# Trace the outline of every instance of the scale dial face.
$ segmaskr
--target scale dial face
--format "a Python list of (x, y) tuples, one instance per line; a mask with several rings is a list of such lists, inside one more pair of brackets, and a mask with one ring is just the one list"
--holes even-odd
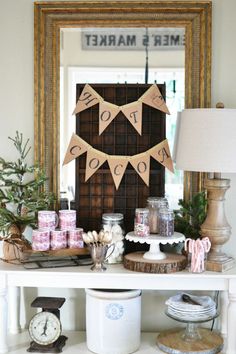
[(57, 316), (50, 312), (44, 311), (36, 314), (31, 320), (29, 326), (29, 334), (33, 341), (41, 345), (48, 345), (54, 343), (59, 337), (61, 333), (61, 325), (60, 321)]

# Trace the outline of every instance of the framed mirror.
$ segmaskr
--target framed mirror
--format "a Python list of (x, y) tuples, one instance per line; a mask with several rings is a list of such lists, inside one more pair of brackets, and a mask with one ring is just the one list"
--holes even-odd
[[(35, 57), (35, 161), (45, 168), (48, 179), (47, 188), (55, 193), (59, 198), (60, 192), (60, 167), (62, 163), (60, 156), (60, 137), (62, 133), (60, 129), (60, 91), (61, 87), (60, 72), (60, 46), (62, 29), (79, 28), (159, 28), (184, 28), (185, 34), (185, 108), (210, 107), (211, 98), (211, 1), (151, 1), (142, 2), (138, 1), (124, 1), (112, 2), (102, 1), (56, 2), (52, 1), (44, 2), (35, 2), (35, 45), (34, 49)], [(189, 199), (191, 195), (202, 189), (202, 177), (200, 173), (188, 173), (184, 173), (184, 199)]]

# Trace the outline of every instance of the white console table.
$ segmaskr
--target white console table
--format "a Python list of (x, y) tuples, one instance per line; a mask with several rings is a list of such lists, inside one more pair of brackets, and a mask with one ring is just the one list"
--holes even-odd
[(188, 290), (220, 291), (221, 309), (221, 333), (227, 343), (225, 353), (230, 354), (236, 354), (236, 336), (235, 332), (236, 322), (236, 268), (223, 273), (207, 272), (199, 274), (192, 274), (187, 271), (183, 271), (171, 274), (161, 274), (139, 273), (124, 269), (122, 265), (111, 265), (107, 266), (107, 271), (102, 273), (98, 273), (91, 271), (89, 266), (73, 267), (52, 269), (32, 270), (26, 270), (21, 266), (14, 265), (0, 262), (0, 353), (8, 353), (8, 340), (7, 319), (9, 310), (11, 332), (17, 332), (19, 328), (19, 319), (17, 315), (17, 305), (19, 293), (19, 287), (77, 288), (105, 288), (128, 289), (165, 290), (187, 291)]

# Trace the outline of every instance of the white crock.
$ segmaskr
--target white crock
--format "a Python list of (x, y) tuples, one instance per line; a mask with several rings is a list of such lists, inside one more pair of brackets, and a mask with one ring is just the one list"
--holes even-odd
[(141, 290), (103, 290), (85, 289), (86, 293), (86, 333), (88, 349), (95, 353), (102, 354), (127, 354), (135, 352), (139, 348), (140, 344), (141, 320)]

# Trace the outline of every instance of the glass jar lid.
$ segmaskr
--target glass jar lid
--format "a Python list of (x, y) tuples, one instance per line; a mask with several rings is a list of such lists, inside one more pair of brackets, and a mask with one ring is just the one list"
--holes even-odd
[(147, 200), (147, 202), (156, 202), (161, 200), (162, 199), (164, 198), (160, 197), (148, 197)]
[(161, 208), (159, 211), (159, 214), (167, 215), (168, 216), (172, 216), (174, 214), (172, 209), (165, 208)]
[(104, 213), (102, 216), (102, 220), (105, 221), (119, 221), (123, 220), (123, 214), (119, 213)]
[(148, 197), (147, 199), (147, 203), (151, 205), (156, 205), (158, 206), (163, 203), (168, 204), (168, 200), (164, 197)]
[(149, 212), (150, 211), (146, 208), (136, 208), (135, 211), (136, 214), (139, 214), (137, 213), (142, 214), (148, 214)]

